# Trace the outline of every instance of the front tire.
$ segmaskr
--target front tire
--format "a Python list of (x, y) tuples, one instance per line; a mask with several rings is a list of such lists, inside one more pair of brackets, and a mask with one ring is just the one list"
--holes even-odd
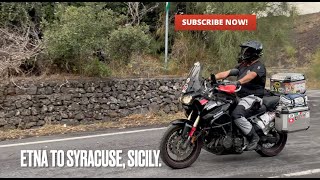
[[(173, 159), (170, 153), (175, 153), (171, 151), (170, 146), (173, 146), (179, 149), (174, 150), (172, 151), (179, 151), (174, 154), (178, 157), (177, 153), (181, 152), (179, 150), (180, 144), (184, 141), (181, 135), (183, 130), (184, 126), (174, 125), (170, 125), (170, 126), (164, 134), (161, 140), (160, 145), (160, 156), (163, 162), (168, 166), (174, 169), (180, 169), (188, 167), (194, 163), (198, 157), (201, 151), (202, 146), (202, 142), (201, 138), (198, 138), (190, 148), (189, 151), (191, 151), (186, 157), (180, 160)], [(175, 134), (178, 139), (181, 138), (179, 139), (181, 140), (176, 143), (172, 140), (172, 136), (174, 136)], [(173, 144), (169, 142), (174, 142), (174, 144)]]
[(255, 151), (259, 154), (264, 157), (270, 157), (278, 155), (284, 148), (286, 144), (287, 140), (287, 138), (288, 134), (283, 132), (275, 132), (279, 137), (279, 139), (276, 144), (275, 142), (274, 145), (270, 147), (265, 147), (268, 145), (266, 144), (259, 144), (261, 145), (261, 149)]

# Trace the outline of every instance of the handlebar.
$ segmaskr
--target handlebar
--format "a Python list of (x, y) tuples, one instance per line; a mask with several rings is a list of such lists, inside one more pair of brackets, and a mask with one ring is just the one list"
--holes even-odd
[[(217, 84), (213, 84), (214, 87), (213, 88), (209, 88), (209, 92), (213, 90), (213, 89), (218, 90), (219, 90), (218, 87), (218, 85), (229, 85), (233, 83), (225, 82), (221, 81), (223, 82), (218, 83), (217, 81)], [(239, 86), (239, 88), (235, 90), (235, 93), (240, 91), (242, 87), (243, 86)], [(207, 90), (207, 85), (206, 87), (207, 81), (211, 81), (209, 79), (205, 79), (205, 83), (204, 83)]]
[[(239, 92), (241, 89), (241, 85), (239, 88), (235, 90), (235, 92)], [(219, 90), (218, 87), (216, 87), (213, 89)]]
[(238, 86), (240, 87), (234, 91), (236, 92), (239, 92), (241, 90), (242, 86)]

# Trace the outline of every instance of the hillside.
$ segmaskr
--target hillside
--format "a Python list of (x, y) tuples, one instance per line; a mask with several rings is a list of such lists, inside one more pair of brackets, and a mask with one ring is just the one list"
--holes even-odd
[(310, 61), (309, 57), (316, 52), (316, 50), (320, 48), (320, 12), (316, 13), (304, 15), (299, 16), (294, 27), (294, 31), (293, 38), (294, 45), (297, 51), (296, 57), (297, 59), (297, 66), (306, 65), (310, 63)]

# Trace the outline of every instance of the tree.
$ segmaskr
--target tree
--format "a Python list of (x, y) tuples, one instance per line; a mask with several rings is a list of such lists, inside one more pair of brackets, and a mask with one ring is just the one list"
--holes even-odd
[(5, 28), (0, 28), (0, 76), (6, 78), (10, 77), (12, 75), (18, 74), (22, 72), (20, 66), (25, 63), (25, 61), (37, 56), (42, 50), (43, 46), (42, 42), (38, 39), (36, 40), (30, 41), (31, 28), (28, 26), (23, 34), (16, 32), (11, 29)]
[(132, 21), (127, 23), (130, 23), (128, 24), (135, 25), (135, 24), (139, 25), (142, 18), (149, 12), (150, 12), (159, 7), (159, 3), (150, 3), (147, 7), (144, 3), (138, 2), (127, 2), (128, 10), (128, 14), (130, 18), (128, 18)]

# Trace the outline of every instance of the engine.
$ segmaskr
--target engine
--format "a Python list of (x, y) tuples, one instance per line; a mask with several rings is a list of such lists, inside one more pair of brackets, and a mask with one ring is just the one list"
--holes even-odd
[(226, 135), (222, 135), (213, 137), (211, 140), (205, 140), (205, 145), (204, 149), (205, 149), (210, 152), (216, 154), (233, 153), (237, 153), (235, 154), (241, 153), (243, 152), (242, 148), (244, 143), (244, 141), (243, 137), (232, 137), (231, 133)]

